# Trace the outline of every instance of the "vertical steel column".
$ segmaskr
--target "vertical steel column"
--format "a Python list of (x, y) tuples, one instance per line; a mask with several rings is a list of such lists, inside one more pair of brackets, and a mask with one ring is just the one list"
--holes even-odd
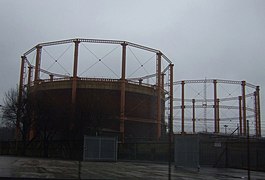
[(259, 132), (258, 131), (259, 127), (258, 129), (258, 121), (257, 106), (257, 97), (256, 92), (255, 90), (253, 97), (254, 95), (254, 107), (255, 121), (255, 129), (256, 137), (258, 137)]
[(21, 106), (21, 102), (23, 93), (23, 88), (24, 84), (23, 80), (24, 81), (25, 61), (26, 57), (25, 56), (21, 56), (21, 65), (20, 74), (19, 87), (18, 102), (19, 107)]
[(18, 106), (17, 111), (16, 128), (16, 141), (18, 141), (20, 136), (20, 121), (22, 101), (23, 91), (24, 81), (23, 83), (24, 79), (25, 61), (26, 57), (25, 56), (21, 56), (21, 63), (20, 76), (19, 85), (18, 100), (17, 98)]
[[(34, 112), (30, 112), (32, 113), (31, 116), (32, 114), (31, 119), (31, 125), (29, 135), (29, 140), (33, 139), (35, 136), (35, 125)], [(28, 71), (28, 76), (27, 89), (27, 93), (31, 92), (30, 91), (31, 86), (32, 68), (34, 68), (30, 65), (29, 64)]]
[(172, 64), (170, 64), (170, 77), (169, 75), (170, 79), (170, 114), (168, 126), (169, 130), (168, 137), (169, 137), (169, 141), (168, 156), (169, 154), (168, 163), (168, 179), (171, 179), (171, 169), (172, 153), (173, 136), (173, 69), (174, 65)]
[(243, 135), (246, 135), (246, 130), (247, 132), (246, 125), (246, 103), (245, 88), (246, 82), (244, 81), (243, 80), (241, 86), (242, 84), (242, 102), (243, 116)]
[(193, 128), (193, 133), (195, 133), (195, 99), (192, 99), (192, 114)]
[(28, 93), (31, 85), (31, 83), (32, 79), (31, 81), (32, 73), (32, 66), (29, 66), (28, 69), (28, 80), (27, 85), (27, 89)]
[(173, 139), (173, 107), (174, 109), (173, 100), (173, 78), (174, 80), (173, 71), (174, 64), (170, 64), (170, 119), (169, 128), (170, 130), (171, 142), (173, 141), (172, 137)]
[(248, 176), (248, 180), (252, 179), (250, 177), (250, 142), (249, 127), (249, 120), (247, 120), (246, 123), (246, 128), (247, 132), (246, 130), (247, 140), (247, 164)]
[(156, 81), (157, 85), (157, 139), (158, 141), (161, 135), (161, 59), (162, 53), (160, 52), (156, 54), (157, 58), (156, 57), (157, 61), (156, 63), (157, 65), (157, 70), (156, 68), (157, 74), (156, 74), (157, 76), (157, 83)]
[(256, 97), (257, 101), (257, 116), (258, 130), (258, 136), (261, 137), (261, 121), (260, 106), (260, 89), (258, 85), (256, 88), (256, 93), (257, 99)]
[(78, 55), (79, 45), (80, 41), (78, 39), (74, 41), (75, 45), (74, 56), (73, 74), (72, 85), (72, 105), (75, 106), (76, 100), (76, 95), (77, 83), (77, 79), (78, 63)]
[[(31, 125), (29, 133), (29, 140), (33, 139), (35, 136), (35, 123), (34, 114), (34, 110), (31, 115)], [(30, 65), (29, 64), (28, 71), (28, 76), (27, 89), (27, 93), (31, 92), (30, 91), (32, 79), (31, 80), (32, 76), (32, 71), (33, 67)], [(34, 95), (33, 98), (35, 95), (35, 93), (32, 94)]]
[(125, 135), (124, 134), (124, 130), (125, 112), (125, 91), (126, 75), (126, 48), (127, 44), (125, 42), (121, 44), (122, 48), (122, 66), (121, 83), (121, 89), (120, 106), (120, 129), (121, 137), (121, 141), (124, 142)]
[(143, 79), (139, 79), (139, 85), (142, 85)]
[(240, 96), (238, 97), (239, 101), (239, 127), (240, 135), (242, 135), (242, 96)]
[(214, 86), (214, 132), (217, 133), (217, 80), (213, 80)]
[(31, 125), (29, 135), (29, 140), (31, 140), (35, 137), (36, 131), (35, 122), (36, 124), (35, 119), (35, 112), (33, 111), (31, 115), (32, 116), (31, 119)]
[(52, 74), (48, 75), (50, 76), (50, 81), (53, 81), (54, 77), (54, 75)]
[(164, 91), (164, 81), (165, 73), (162, 73), (161, 76), (161, 90)]
[(37, 51), (36, 52), (36, 59), (35, 70), (34, 83), (38, 83), (38, 82), (40, 78), (40, 71), (41, 57), (41, 53), (42, 47), (39, 45), (36, 46)]
[(185, 119), (184, 115), (185, 111), (184, 112), (185, 107), (184, 102), (185, 95), (184, 94), (184, 88), (185, 82), (183, 81), (181, 82), (182, 88), (182, 99), (181, 97), (182, 103), (181, 107), (182, 111), (182, 115), (181, 126), (181, 133), (184, 134), (185, 133), (184, 126), (184, 117)]
[(217, 98), (217, 133), (221, 132), (220, 131), (220, 112), (219, 109), (220, 111), (219, 107), (220, 99)]
[[(40, 74), (41, 58), (42, 46), (38, 45), (36, 47), (36, 57), (35, 68), (34, 73), (35, 71), (34, 80), (34, 84), (38, 84), (38, 83), (40, 79)], [(31, 125), (30, 129), (29, 138), (30, 140), (34, 138), (35, 136), (36, 131), (35, 126), (35, 121), (34, 114), (35, 114), (33, 110), (32, 114)], [(35, 99), (35, 92), (33, 95), (33, 102)], [(35, 105), (35, 102), (34, 103)]]

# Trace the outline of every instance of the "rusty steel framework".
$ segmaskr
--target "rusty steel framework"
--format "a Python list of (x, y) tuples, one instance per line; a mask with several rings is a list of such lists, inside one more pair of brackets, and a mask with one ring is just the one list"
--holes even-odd
[[(142, 80), (154, 77), (156, 79), (156, 83), (153, 87), (157, 90), (157, 101), (156, 105), (157, 109), (157, 115), (156, 119), (157, 123), (157, 141), (160, 137), (161, 133), (161, 113), (161, 96), (162, 92), (165, 92), (164, 87), (164, 76), (166, 72), (170, 73), (170, 81), (169, 83), (171, 88), (169, 89), (170, 93), (166, 93), (168, 97), (167, 99), (170, 99), (170, 111), (172, 116), (173, 108), (173, 92), (171, 92), (173, 88), (173, 65), (169, 58), (168, 58), (159, 50), (151, 48), (137, 44), (125, 41), (113, 40), (90, 39), (75, 38), (77, 39), (72, 39), (42, 43), (41, 43), (32, 48), (26, 52), (21, 56), (21, 66), (19, 86), (19, 95), (18, 100), (19, 104), (21, 103), (22, 95), (23, 90), (28, 90), (38, 83), (45, 82), (57, 81), (70, 80), (72, 81), (71, 93), (71, 97), (72, 107), (75, 107), (76, 100), (77, 86), (77, 80), (85, 80), (90, 78), (78, 77), (78, 68), (79, 50), (79, 46), (81, 43), (104, 44), (114, 44), (121, 45), (121, 74), (119, 79), (115, 79), (120, 83), (120, 128), (121, 138), (124, 142), (124, 123), (126, 120), (125, 114), (126, 90), (126, 83), (135, 83), (136, 80), (141, 85)], [(74, 44), (72, 76), (49, 71), (41, 67), (42, 55), (42, 51), (43, 47), (50, 46), (55, 46), (63, 44), (70, 44), (70, 43)], [(147, 74), (141, 77), (133, 78), (127, 78), (126, 75), (126, 49), (128, 46), (132, 47), (153, 53), (156, 55), (156, 72), (153, 74)], [(34, 52), (36, 52), (35, 64), (30, 62), (27, 57)], [(43, 73), (49, 75), (49, 79), (40, 79), (40, 73)], [(161, 63), (163, 59), (168, 65), (162, 70)], [(32, 138), (35, 130), (33, 126), (31, 133)], [(18, 130), (20, 121), (18, 118), (17, 123), (17, 129)], [(111, 79), (100, 79), (103, 80), (111, 81)], [(169, 126), (172, 126), (172, 123), (169, 123)], [(27, 70), (27, 78), (26, 80), (26, 72)], [(32, 76), (34, 72), (34, 78)], [(18, 131), (17, 131), (17, 136), (18, 138)]]
[[(174, 117), (174, 121), (180, 121), (181, 125), (180, 133), (185, 134), (185, 125), (190, 119), (192, 123), (192, 133), (196, 133), (196, 122), (199, 118), (196, 115), (196, 110), (200, 109), (204, 109), (208, 108), (213, 109), (213, 113), (212, 118), (207, 118), (213, 125), (213, 133), (220, 133), (220, 123), (223, 120), (236, 120), (235, 124), (238, 124), (238, 134), (241, 135), (246, 136), (247, 132), (247, 121), (249, 118), (253, 118), (253, 123), (255, 127), (253, 131), (256, 137), (261, 137), (261, 127), (260, 104), (260, 90), (259, 86), (256, 86), (245, 81), (224, 80), (216, 79), (206, 79), (202, 80), (187, 80), (177, 81), (173, 83), (175, 87), (179, 88), (181, 92), (179, 96), (175, 95), (174, 102), (179, 104), (174, 106), (174, 110), (180, 111), (180, 117)], [(187, 87), (184, 86), (188, 84), (194, 85), (199, 84), (204, 84), (206, 83), (212, 86), (211, 98), (202, 97), (201, 99), (192, 97), (184, 93)], [(231, 84), (235, 86), (240, 86), (241, 93), (231, 97), (222, 97), (222, 95), (218, 96), (218, 84)], [(221, 118), (220, 115), (220, 109), (226, 109), (230, 110), (232, 109), (238, 112), (238, 116)], [(253, 107), (248, 107), (246, 98), (253, 98)], [(189, 119), (185, 117), (185, 112), (187, 109), (191, 109), (191, 118)], [(228, 105), (231, 101), (235, 102), (238, 101), (237, 105)], [(250, 92), (246, 93), (246, 87), (250, 88)], [(223, 102), (228, 102), (228, 104), (222, 105)], [(206, 93), (206, 88), (200, 92), (205, 91)], [(251, 114), (247, 115), (248, 111)]]

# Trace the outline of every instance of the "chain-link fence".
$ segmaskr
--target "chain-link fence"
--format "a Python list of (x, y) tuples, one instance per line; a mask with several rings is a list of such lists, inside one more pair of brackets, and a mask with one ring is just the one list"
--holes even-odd
[[(118, 158), (121, 160), (137, 160), (150, 161), (154, 161), (167, 162), (169, 157), (169, 149), (168, 142), (132, 142), (130, 143), (121, 143), (119, 144), (118, 153)], [(171, 153), (173, 154), (173, 149), (172, 147)], [(172, 159), (173, 161), (173, 155), (172, 157), (171, 155)]]
[[(199, 160), (201, 165), (209, 165), (215, 167), (221, 167), (238, 168), (247, 169), (249, 168), (253, 170), (260, 170), (265, 171), (265, 138), (250, 138), (249, 143), (249, 151), (247, 147), (248, 143), (246, 137), (230, 136), (220, 136), (200, 135), (199, 142)], [(248, 162), (248, 153), (249, 155), (249, 165)]]
[[(4, 141), (0, 142), (0, 155), (15, 155), (35, 157), (43, 157), (65, 159), (69, 159), (82, 160), (84, 152), (83, 140), (77, 141), (55, 141), (55, 140), (45, 144), (41, 141), (35, 141), (31, 142), (24, 147), (23, 142), (9, 141)], [(147, 142), (142, 142), (118, 143), (117, 156), (117, 160), (133, 160), (150, 161), (167, 162), (169, 157), (168, 142), (159, 142), (145, 141)], [(171, 151), (172, 155), (172, 161), (174, 160), (173, 155), (173, 147)]]
[[(237, 136), (224, 136), (212, 134), (199, 134), (199, 165), (201, 166), (222, 167), (248, 169), (265, 171), (265, 138), (250, 138), (249, 143), (249, 152), (247, 146), (247, 137)], [(82, 160), (83, 158), (84, 141), (83, 140), (69, 141), (51, 141), (47, 143), (44, 143), (40, 141), (33, 141), (27, 144), (22, 142), (8, 141), (4, 141), (0, 142), (0, 155), (15, 155), (37, 157), (43, 157), (63, 159), (67, 159)], [(169, 158), (169, 145), (167, 141), (156, 142), (152, 141), (142, 141), (140, 142), (136, 142), (118, 143), (118, 147), (117, 160), (129, 160), (161, 162), (168, 162)], [(182, 145), (177, 147), (172, 146), (171, 153), (171, 161), (175, 161), (174, 154), (174, 148), (183, 149)], [(186, 135), (175, 135), (179, 138)], [(248, 162), (248, 153), (249, 155), (249, 165)]]
[(19, 142), (13, 141), (1, 141), (0, 144), (0, 154), (3, 155), (16, 155), (20, 156), (37, 157), (53, 158), (64, 159), (73, 159), (77, 160), (82, 159), (82, 155), (83, 150), (81, 149), (83, 146), (83, 140), (69, 141), (50, 141), (45, 143), (42, 141), (35, 141), (29, 142), (17, 141)]

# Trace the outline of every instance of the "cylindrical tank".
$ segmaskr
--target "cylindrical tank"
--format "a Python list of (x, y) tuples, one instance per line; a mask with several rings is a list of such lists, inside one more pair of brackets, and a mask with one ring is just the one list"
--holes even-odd
[[(132, 139), (159, 140), (166, 134), (165, 121), (165, 102), (169, 97), (164, 88), (166, 73), (169, 77), (169, 69), (171, 62), (160, 50), (125, 41), (94, 39), (80, 39), (78, 38), (65, 40), (41, 43), (24, 53), (21, 60), (21, 71), (19, 87), (19, 100), (22, 99), (22, 91), (25, 90), (29, 96), (30, 104), (33, 105), (31, 110), (30, 138), (41, 136), (49, 139), (52, 135), (58, 139), (73, 138), (77, 135), (80, 140), (85, 135), (111, 135), (118, 136), (122, 142)], [(96, 44), (119, 45), (102, 57), (97, 55), (86, 46), (85, 43)], [(91, 71), (92, 75), (84, 77), (84, 73), (97, 64), (107, 68), (112, 73), (101, 76), (96, 72), (105, 73), (102, 69), (96, 69), (96, 71)], [(55, 50), (51, 47), (60, 47), (69, 43), (69, 46), (58, 56), (52, 56), (50, 51)], [(113, 63), (107, 64), (104, 58), (112, 53), (120, 46), (120, 54), (112, 57)], [(141, 55), (147, 52), (141, 61), (134, 53), (132, 49), (138, 50)], [(73, 47), (73, 54), (63, 57), (70, 47)], [(85, 56), (84, 50), (93, 55), (93, 60), (89, 56)], [(62, 64), (64, 60), (72, 60), (66, 64), (66, 69)], [(34, 64), (28, 60), (29, 56), (36, 60)], [(145, 59), (147, 56), (152, 55), (147, 61)], [(58, 69), (63, 69), (63, 72), (58, 73)], [(103, 51), (100, 47), (98, 53), (102, 53)], [(81, 73), (79, 69), (87, 69)], [(115, 80), (110, 74), (115, 74)], [(114, 64), (116, 68), (109, 68)], [(55, 69), (54, 65), (60, 66)], [(82, 67), (80, 61), (84, 63)], [(145, 73), (139, 72), (141, 69)], [(19, 127), (19, 121), (16, 126)], [(132, 61), (136, 60), (136, 64)]]
[[(72, 79), (51, 80), (40, 81), (31, 87), (30, 95), (35, 98), (32, 98), (35, 105), (35, 110), (40, 118), (36, 118), (43, 123), (57, 134), (58, 137), (65, 136), (64, 132), (72, 126), (77, 128), (80, 136), (86, 134), (93, 135), (111, 135), (120, 136), (120, 80), (112, 79), (104, 79), (78, 78), (77, 83), (76, 102), (74, 106), (71, 103)], [(135, 139), (148, 140), (155, 140), (157, 136), (157, 108), (156, 104), (157, 100), (157, 94), (156, 87), (140, 83), (138, 84), (126, 81), (125, 90), (126, 88), (125, 99), (125, 111), (124, 132), (125, 140)], [(164, 114), (162, 113), (161, 118), (161, 124), (162, 134), (165, 134), (165, 123)], [(165, 106), (165, 97), (163, 92), (161, 98), (161, 113), (164, 112)]]

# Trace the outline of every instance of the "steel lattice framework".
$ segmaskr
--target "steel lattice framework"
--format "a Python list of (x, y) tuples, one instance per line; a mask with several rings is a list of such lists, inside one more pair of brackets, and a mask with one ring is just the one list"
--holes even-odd
[[(201, 119), (205, 121), (212, 122), (214, 128), (213, 133), (220, 133), (220, 122), (228, 121), (232, 121), (235, 125), (238, 124), (238, 131), (240, 135), (246, 135), (247, 131), (247, 119), (253, 118), (254, 126), (253, 132), (257, 137), (261, 137), (261, 128), (260, 105), (260, 90), (259, 86), (256, 86), (245, 81), (226, 80), (216, 79), (203, 79), (199, 80), (187, 80), (177, 81), (173, 83), (175, 88), (178, 87), (180, 94), (175, 96), (173, 99), (174, 103), (179, 105), (174, 105), (174, 111), (180, 111), (179, 117), (174, 115), (174, 119), (176, 122), (180, 122), (180, 133), (185, 134), (186, 132), (185, 127), (187, 123), (191, 120), (192, 124), (192, 132), (196, 134), (196, 122)], [(227, 97), (223, 97), (221, 93), (217, 94), (222, 88), (218, 88), (221, 84), (237, 86), (241, 90), (238, 94), (231, 96)], [(192, 88), (187, 85), (193, 85), (197, 86), (200, 85), (204, 85), (203, 90), (194, 97), (187, 93), (188, 89)], [(210, 109), (214, 111), (211, 115), (207, 114), (213, 118), (209, 118), (204, 115), (204, 117), (199, 117), (195, 114), (200, 109)], [(230, 110), (234, 110), (238, 114), (233, 116), (227, 117), (221, 117), (220, 111), (223, 109)], [(210, 99), (208, 94), (206, 98), (206, 84), (211, 86)], [(185, 117), (185, 113), (188, 109), (191, 113), (191, 118)], [(247, 106), (247, 99), (252, 99), (253, 106)], [(247, 87), (249, 91), (247, 94), (246, 89)], [(202, 97), (202, 92), (204, 92), (204, 97)], [(208, 90), (207, 94), (210, 92)], [(198, 94), (200, 95), (198, 98)]]
[[(161, 111), (161, 95), (163, 91), (167, 95), (164, 100), (169, 100), (167, 108), (169, 112), (168, 118), (170, 134), (173, 134), (173, 119), (181, 122), (181, 133), (186, 133), (185, 129), (185, 125), (189, 119), (185, 117), (185, 113), (188, 109), (192, 111), (192, 132), (196, 133), (196, 122), (199, 118), (195, 116), (198, 109), (203, 109), (205, 114), (207, 109), (213, 109), (213, 118), (207, 118), (204, 114), (204, 120), (213, 121), (214, 133), (220, 133), (220, 123), (224, 120), (238, 120), (239, 127), (238, 127), (240, 135), (246, 135), (247, 130), (246, 121), (249, 118), (254, 118), (255, 124), (255, 136), (261, 136), (260, 107), (260, 91), (259, 87), (244, 81), (213, 79), (189, 80), (173, 81), (173, 65), (171, 60), (159, 50), (126, 41), (116, 40), (89, 39), (79, 38), (71, 39), (42, 43), (38, 44), (26, 52), (21, 57), (21, 66), (19, 88), (19, 95), (18, 102), (21, 103), (22, 99), (22, 94), (25, 89), (28, 90), (36, 84), (53, 81), (72, 81), (71, 94), (72, 105), (75, 106), (76, 101), (77, 81), (81, 80), (86, 81), (91, 81), (95, 80), (100, 81), (113, 81), (120, 83), (120, 131), (124, 136), (125, 107), (125, 95), (126, 83), (139, 84), (149, 87), (155, 88), (157, 92), (157, 99), (156, 103), (157, 111), (157, 139), (159, 139), (161, 132), (161, 116), (164, 112)], [(100, 44), (120, 45), (121, 49), (121, 75), (116, 79), (84, 77), (78, 76), (79, 46), (81, 43)], [(72, 75), (68, 74), (63, 74), (56, 72), (52, 72), (41, 67), (42, 55), (42, 51), (43, 47), (57, 46), (66, 44), (74, 44)], [(146, 74), (142, 76), (130, 78), (126, 76), (127, 69), (126, 64), (127, 60), (126, 55), (128, 46), (152, 53), (156, 55), (155, 69), (155, 73)], [(212, 98), (205, 97), (203, 98), (188, 98), (186, 92), (188, 84), (192, 85), (197, 84), (210, 84), (213, 88), (212, 92), (213, 96)], [(218, 85), (222, 84), (226, 84), (240, 86), (241, 90), (241, 93), (232, 97), (222, 97), (218, 92)], [(220, 109), (232, 109), (239, 112), (237, 117), (220, 117)], [(248, 107), (246, 102), (249, 97), (254, 99), (254, 107)], [(142, 83), (143, 80), (147, 80), (154, 77), (156, 80), (155, 84)], [(35, 59), (35, 63), (31, 63), (28, 58), (32, 53), (36, 53)], [(172, 118), (175, 110), (181, 110), (181, 116)], [(180, 96), (174, 94), (174, 87), (179, 87)], [(42, 79), (39, 73), (43, 73), (51, 77), (47, 79)], [(246, 92), (246, 88), (252, 89), (250, 93)], [(166, 66), (162, 68), (162, 62), (166, 62)], [(228, 103), (238, 101), (237, 105)], [(19, 126), (19, 119), (16, 125)], [(249, 116), (248, 112), (253, 112)], [(221, 104), (224, 102), (228, 102), (225, 104)], [(203, 93), (206, 94), (206, 89)]]
[[(21, 66), (19, 88), (19, 96), (18, 101), (20, 105), (22, 98), (22, 93), (25, 89), (28, 90), (35, 85), (43, 82), (71, 80), (72, 82), (72, 104), (74, 107), (76, 102), (77, 82), (81, 80), (87, 81), (91, 80), (108, 81), (115, 81), (120, 83), (120, 131), (122, 135), (122, 139), (124, 139), (124, 122), (126, 118), (125, 115), (125, 95), (126, 83), (136, 83), (150, 87), (155, 87), (157, 94), (157, 100), (156, 104), (157, 108), (157, 139), (161, 138), (160, 137), (161, 131), (161, 114), (164, 112), (161, 112), (161, 100), (162, 92), (166, 92), (164, 85), (164, 77), (167, 72), (169, 78), (167, 84), (171, 85), (166, 94), (169, 96), (165, 99), (170, 99), (171, 114), (173, 111), (173, 94), (172, 90), (173, 84), (173, 65), (170, 59), (159, 50), (137, 44), (126, 41), (114, 40), (93, 39), (76, 38), (72, 39), (48, 42), (38, 44), (26, 52), (21, 56)], [(79, 77), (77, 74), (78, 70), (79, 48), (79, 43), (102, 44), (112, 44), (121, 45), (121, 76), (117, 79), (111, 79), (101, 78)], [(55, 72), (51, 72), (48, 70), (41, 67), (42, 53), (43, 47), (56, 46), (62, 45), (65, 44), (74, 44), (72, 75), (68, 74), (63, 74)], [(134, 78), (130, 78), (126, 77), (126, 47), (131, 47), (143, 50), (152, 53), (156, 55), (156, 72), (152, 74), (147, 74), (143, 76)], [(143, 79), (148, 79), (150, 78), (156, 78), (156, 82), (155, 85), (151, 85), (142, 83)], [(34, 52), (36, 53), (35, 64), (29, 62), (28, 56)], [(42, 79), (39, 74), (42, 73), (49, 75), (50, 79)], [(161, 65), (162, 61), (166, 63), (166, 67), (162, 69)], [(16, 125), (19, 126), (19, 119)]]

